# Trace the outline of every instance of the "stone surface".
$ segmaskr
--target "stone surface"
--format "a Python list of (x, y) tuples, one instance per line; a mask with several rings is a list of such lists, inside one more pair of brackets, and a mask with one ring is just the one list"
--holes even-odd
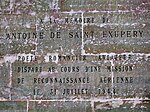
[(7, 63), (3, 63), (0, 67), (0, 99), (3, 99), (1, 100), (5, 99), (9, 99), (10, 97), (10, 88), (11, 90), (10, 83), (10, 74), (9, 76), (10, 71), (10, 67), (9, 62), (5, 62)]
[(0, 112), (26, 112), (27, 110), (27, 103), (24, 101), (1, 101), (0, 104)]
[(150, 112), (150, 75), (150, 42), (149, 33), (150, 23), (149, 0), (98, 0), (0, 0), (0, 112), (72, 112), (121, 112)]
[[(84, 40), (82, 44), (84, 45), (84, 49), (86, 54), (97, 54), (105, 52), (109, 53), (113, 52), (118, 53), (128, 52), (141, 53), (149, 53), (149, 38), (147, 38), (149, 34), (149, 16), (148, 18), (149, 12), (144, 13), (132, 12), (112, 12), (108, 13), (100, 12), (96, 12), (94, 13), (85, 13), (84, 17), (89, 17), (93, 16), (95, 17), (95, 21), (94, 24), (84, 24), (84, 31), (94, 31), (94, 36), (89, 37), (83, 36)], [(108, 18), (108, 21), (104, 21), (107, 20)], [(102, 48), (105, 47), (105, 49)], [(140, 33), (141, 31), (141, 35)]]
[(90, 102), (77, 102), (79, 101), (75, 102), (68, 102), (70, 101), (65, 102), (61, 102), (57, 101), (53, 102), (47, 101), (41, 101), (37, 102), (30, 102), (29, 105), (29, 112), (38, 112), (36, 111), (40, 112), (44, 112), (42, 111), (47, 112), (71, 112), (69, 111), (76, 112), (91, 112), (92, 110), (91, 105), (90, 107)]
[(144, 11), (142, 10), (148, 11), (149, 9), (148, 5), (149, 0), (136, 0), (138, 1), (130, 0), (131, 1), (123, 0), (117, 0), (119, 1), (111, 0), (112, 1), (106, 0), (100, 0), (102, 1), (96, 0), (81, 0), (83, 1), (79, 0), (60, 0), (60, 1), (59, 5), (60, 3), (61, 10), (66, 11), (74, 10), (75, 11), (81, 11), (79, 10), (86, 11), (95, 11), (93, 10), (104, 11), (131, 11), (135, 10), (136, 11)]
[(150, 109), (148, 105), (149, 105), (150, 102), (149, 101), (145, 101), (135, 100), (137, 101), (132, 100), (126, 101), (119, 100), (115, 100), (113, 101), (99, 102), (95, 102), (94, 109), (95, 107), (95, 112), (100, 112), (98, 111), (105, 112), (115, 112), (113, 111), (117, 112), (121, 112), (119, 111), (126, 112), (142, 112), (140, 111), (145, 112), (149, 112), (149, 108)]

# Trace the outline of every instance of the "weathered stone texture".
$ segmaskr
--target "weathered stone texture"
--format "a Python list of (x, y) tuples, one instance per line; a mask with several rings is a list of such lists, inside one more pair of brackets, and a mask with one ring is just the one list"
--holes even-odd
[(1, 101), (0, 104), (0, 112), (26, 112), (27, 110), (27, 102), (21, 101)]
[(82, 112), (136, 112), (150, 112), (150, 75), (149, 77), (150, 69), (150, 15), (150, 0), (69, 0), (0, 0), (0, 112)]
[(79, 101), (75, 102), (68, 102), (70, 101), (62, 102), (56, 101), (52, 102), (48, 101), (38, 101), (40, 102), (36, 101), (38, 102), (30, 102), (29, 105), (29, 112), (38, 112), (36, 111), (40, 112), (44, 112), (42, 111), (47, 112), (72, 112), (70, 111), (75, 112), (91, 112), (92, 110), (91, 105), (90, 107), (90, 102), (77, 102)]
[(126, 112), (142, 112), (140, 111), (145, 112), (149, 112), (150, 110), (149, 106), (148, 106), (150, 102), (145, 100), (146, 101), (135, 100), (137, 101), (131, 100), (128, 101), (124, 100), (125, 101), (119, 100), (115, 100), (113, 101), (99, 102), (95, 102), (94, 106), (95, 110), (95, 112), (115, 112), (113, 111), (117, 112), (121, 112), (119, 111)]

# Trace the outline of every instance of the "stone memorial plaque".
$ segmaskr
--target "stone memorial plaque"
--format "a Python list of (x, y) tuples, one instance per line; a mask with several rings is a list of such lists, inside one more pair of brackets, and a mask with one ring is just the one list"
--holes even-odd
[(150, 28), (150, 0), (66, 0), (0, 0), (0, 112), (82, 112), (149, 112), (150, 110)]
[[(149, 53), (149, 47), (150, 47), (148, 42), (150, 38), (146, 38), (149, 36), (149, 16), (148, 18), (149, 12), (142, 13), (130, 12), (109, 12), (111, 13), (105, 12), (107, 13), (101, 12), (96, 12), (94, 13), (86, 13), (83, 16), (90, 18), (93, 15), (95, 19), (95, 22), (91, 24), (86, 24), (88, 23), (83, 24), (83, 30), (84, 32), (89, 31), (93, 32), (93, 35), (89, 37), (85, 35), (83, 38), (84, 38), (83, 43), (82, 43), (84, 47), (85, 53), (95, 54), (104, 53), (102, 52), (112, 53), (110, 52), (117, 53), (131, 52), (138, 53)], [(105, 49), (102, 48), (105, 47)], [(105, 19), (106, 16), (106, 21)]]

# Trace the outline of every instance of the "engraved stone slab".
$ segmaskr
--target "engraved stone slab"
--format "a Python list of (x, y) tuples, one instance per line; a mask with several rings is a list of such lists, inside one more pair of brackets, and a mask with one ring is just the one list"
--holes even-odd
[(82, 45), (84, 46), (83, 49), (85, 54), (97, 54), (106, 52), (109, 53), (121, 53), (125, 52), (144, 53), (149, 53), (150, 46), (149, 45), (149, 19), (148, 15), (150, 15), (150, 13), (148, 12), (143, 14), (143, 13), (123, 12), (114, 12), (106, 13), (100, 12), (96, 12), (94, 13), (87, 13), (83, 14), (83, 17), (90, 17), (94, 16), (94, 23), (90, 24), (83, 24), (83, 30), (84, 32), (88, 31), (92, 31), (93, 33), (93, 35), (89, 37), (85, 36), (83, 36), (83, 40)]
[(106, 112), (110, 111), (123, 112), (150, 112), (150, 74), (150, 47), (149, 28), (150, 14), (149, 10), (150, 0), (77, 0), (0, 0), (0, 112), (46, 112), (72, 112)]
[[(89, 99), (96, 96), (106, 98), (111, 98), (112, 94), (111, 92), (112, 90), (112, 84), (104, 84), (106, 83), (100, 84), (100, 76), (111, 76), (111, 73), (107, 71), (107, 66), (110, 66), (110, 62), (101, 63), (103, 62), (95, 63), (94, 61), (93, 63), (87, 62), (80, 62), (66, 61), (66, 63), (63, 59), (62, 61), (59, 60), (57, 64), (55, 62), (47, 63), (34, 63), (34, 65), (29, 63), (24, 63), (17, 61), (13, 64), (13, 79), (12, 83), (13, 87), (12, 94), (12, 99), (19, 99), (17, 100), (26, 99), (64, 99), (64, 98), (68, 99), (81, 98), (85, 99)], [(105, 92), (107, 91), (111, 91), (109, 93)]]

